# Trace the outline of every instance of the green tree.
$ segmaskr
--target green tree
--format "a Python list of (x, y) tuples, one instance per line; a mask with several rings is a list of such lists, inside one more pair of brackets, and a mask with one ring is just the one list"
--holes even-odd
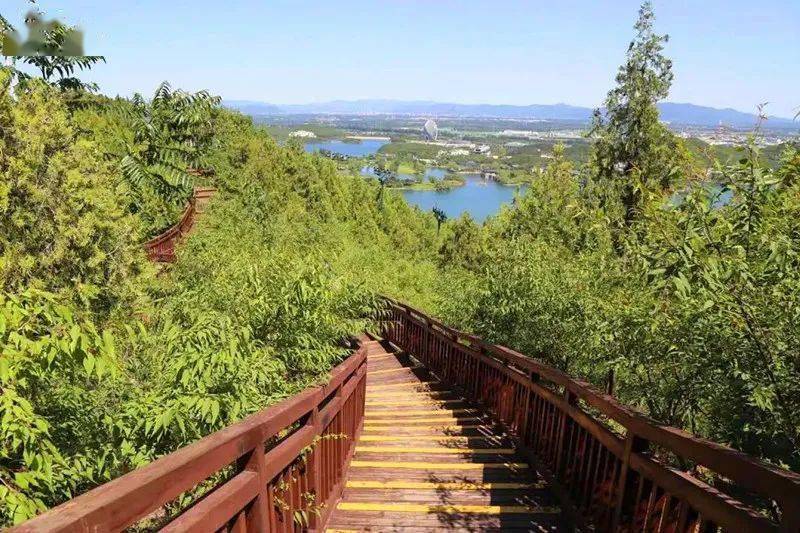
[(140, 214), (145, 221), (151, 233), (156, 233), (173, 223), (191, 195), (196, 176), (210, 171), (205, 165), (213, 137), (213, 113), (221, 99), (204, 91), (192, 93), (174, 89), (165, 81), (157, 89), (149, 102), (137, 93), (130, 101), (118, 101), (113, 110), (125, 124), (116, 130), (123, 137), (118, 145), (121, 171), (132, 191), (131, 210)]
[(620, 68), (616, 77), (617, 86), (608, 93), (603, 110), (595, 110), (590, 135), (594, 138), (591, 156), (594, 178), (602, 187), (601, 195), (606, 209), (615, 218), (620, 217), (626, 228), (630, 227), (640, 214), (648, 192), (665, 192), (683, 175), (687, 163), (686, 154), (680, 141), (659, 121), (658, 102), (667, 97), (673, 79), (672, 62), (663, 55), (663, 48), (669, 37), (656, 34), (653, 29), (654, 13), (650, 2), (645, 2), (640, 9), (638, 21), (635, 25), (636, 36), (629, 46), (626, 61)]
[(500, 216), (502, 220), (497, 224), (490, 226), (490, 232), (500, 227), (502, 232), (501, 239), (511, 239), (525, 235), (533, 235), (542, 240), (557, 245), (566, 244), (577, 250), (583, 246), (602, 241), (600, 230), (589, 222), (596, 221), (597, 213), (582, 201), (582, 193), (578, 173), (573, 163), (566, 158), (564, 144), (556, 144), (553, 148), (552, 158), (546, 168), (532, 182), (528, 192), (516, 200), (514, 208), (503, 211)]
[(468, 213), (464, 213), (446, 226), (446, 231), (439, 249), (439, 262), (443, 267), (476, 271), (480, 270), (487, 258), (485, 252), (483, 241), (484, 236), (480, 227)]
[(14, 291), (33, 286), (53, 292), (66, 292), (91, 302), (96, 311), (109, 311), (123, 300), (134, 298), (138, 276), (148, 268), (139, 246), (140, 225), (138, 220), (127, 213), (121, 199), (124, 189), (119, 187), (113, 163), (106, 160), (98, 144), (83, 137), (73, 123), (62, 93), (38, 80), (15, 87), (15, 96), (11, 96), (10, 73), (0, 73), (0, 85), (4, 88), (0, 94), (0, 170), (0, 290)]
[(437, 234), (439, 234), (442, 225), (448, 218), (446, 214), (442, 209), (437, 206), (432, 207), (432, 212), (437, 223)]
[(68, 498), (73, 494), (109, 477), (110, 461), (105, 460), (114, 450), (104, 420), (109, 406), (97, 392), (102, 380), (107, 380), (119, 371), (112, 337), (108, 331), (99, 332), (91, 321), (53, 294), (29, 289), (16, 294), (0, 293), (0, 345), (3, 353), (0, 359), (0, 493), (0, 524), (18, 523)]
[[(24, 64), (32, 66), (39, 71), (42, 79), (62, 89), (79, 92), (98, 89), (96, 85), (84, 83), (75, 75), (78, 71), (89, 70), (98, 63), (106, 61), (102, 56), (84, 56), (83, 43), (83, 35), (77, 28), (66, 25), (57, 20), (45, 20), (41, 11), (35, 10), (26, 14), (25, 21), (29, 35), (24, 42), (17, 36), (15, 28), (4, 18), (0, 15), (0, 35), (2, 42), (0, 49), (3, 55), (18, 60)], [(23, 81), (30, 79), (29, 74), (12, 67), (11, 70), (17, 78)]]
[(379, 206), (383, 208), (385, 189), (387, 185), (396, 179), (396, 173), (383, 165), (376, 165), (374, 168), (374, 172), (377, 178), (379, 185), (379, 189), (376, 197), (376, 201)]

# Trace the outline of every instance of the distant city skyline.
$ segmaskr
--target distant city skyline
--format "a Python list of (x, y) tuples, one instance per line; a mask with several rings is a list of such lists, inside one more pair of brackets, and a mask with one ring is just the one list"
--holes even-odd
[[(109, 94), (151, 93), (163, 79), (188, 90), (206, 89), (228, 100), (248, 100), (284, 104), (300, 104), (338, 100), (381, 99), (440, 101), (468, 104), (566, 104), (590, 107), (600, 106), (624, 57), (640, 2), (636, 0), (605, 2), (578, 0), (550, 3), (510, 0), (483, 1), (473, 0), (356, 0), (291, 2), (287, 0), (231, 0), (222, 4), (208, 0), (161, 2), (141, 0), (135, 6), (92, 0), (38, 1), (45, 13), (85, 29), (87, 53), (105, 55), (108, 63), (83, 76)], [(768, 102), (767, 114), (792, 118), (800, 108), (800, 31), (800, 3), (795, 0), (712, 0), (701, 2), (656, 0), (656, 31), (672, 36), (665, 53), (674, 61), (675, 82), (668, 100), (754, 113), (759, 103)], [(30, 6), (25, 0), (7, 0), (1, 13), (17, 25)]]

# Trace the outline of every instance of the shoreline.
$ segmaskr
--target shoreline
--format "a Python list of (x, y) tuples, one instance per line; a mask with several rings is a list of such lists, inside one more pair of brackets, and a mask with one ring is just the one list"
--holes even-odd
[(380, 136), (357, 136), (351, 135), (344, 138), (348, 139), (361, 140), (367, 140), (386, 141), (390, 142), (392, 137)]

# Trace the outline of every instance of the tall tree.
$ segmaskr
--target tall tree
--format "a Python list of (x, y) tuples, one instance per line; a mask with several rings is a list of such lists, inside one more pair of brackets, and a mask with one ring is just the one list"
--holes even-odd
[(442, 223), (444, 223), (448, 218), (445, 212), (438, 206), (433, 206), (432, 211), (437, 223), (437, 234), (439, 234), (441, 227)]
[(376, 199), (379, 207), (383, 208), (383, 203), (384, 193), (386, 185), (395, 179), (395, 175), (393, 171), (390, 170), (381, 164), (374, 167), (374, 172), (378, 180), (380, 187)]
[[(212, 116), (221, 99), (204, 91), (193, 93), (173, 89), (166, 81), (157, 88), (150, 102), (137, 93), (130, 101), (117, 101), (114, 109), (124, 125), (121, 153), (114, 154), (121, 157), (120, 165), (122, 174), (133, 190), (132, 210), (148, 221), (152, 230), (158, 230), (174, 222), (174, 217), (190, 197), (195, 176), (206, 173), (206, 157), (211, 145), (213, 133)], [(149, 208), (143, 209), (149, 198)]]
[[(591, 162), (595, 178), (604, 186), (605, 200), (619, 201), (625, 228), (630, 227), (640, 212), (646, 191), (666, 191), (676, 182), (687, 162), (680, 141), (659, 121), (658, 102), (667, 97), (673, 79), (672, 62), (663, 55), (664, 44), (668, 42), (668, 36), (655, 34), (653, 26), (655, 18), (651, 2), (647, 1), (640, 8), (638, 20), (635, 25), (636, 36), (629, 45), (625, 62), (619, 69), (616, 79), (617, 86), (608, 93), (603, 110), (595, 110), (590, 135), (594, 138)], [(613, 210), (612, 206), (606, 205), (606, 209)]]
[(28, 29), (28, 38), (24, 41), (18, 36), (15, 28), (4, 18), (0, 15), (0, 52), (8, 58), (8, 66), (19, 80), (29, 80), (30, 75), (13, 67), (16, 60), (39, 70), (41, 78), (63, 90), (92, 91), (97, 89), (97, 85), (81, 81), (76, 75), (77, 71), (90, 70), (96, 63), (105, 62), (104, 56), (92, 56), (84, 55), (82, 32), (57, 20), (45, 20), (42, 12), (37, 9), (28, 13), (25, 18), (25, 23)]

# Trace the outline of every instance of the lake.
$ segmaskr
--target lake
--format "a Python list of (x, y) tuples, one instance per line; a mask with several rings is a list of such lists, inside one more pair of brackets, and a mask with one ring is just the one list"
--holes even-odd
[(415, 205), (424, 211), (429, 211), (435, 206), (441, 208), (449, 218), (456, 218), (467, 211), (478, 223), (482, 223), (486, 218), (499, 212), (501, 205), (512, 203), (515, 193), (522, 194), (526, 186), (507, 186), (491, 180), (483, 180), (479, 174), (465, 174), (466, 181), (465, 185), (445, 191), (421, 190), (403, 190), (399, 191), (411, 205)]
[(319, 141), (313, 141), (305, 143), (305, 152), (312, 153), (321, 150), (326, 150), (343, 155), (351, 157), (363, 157), (375, 154), (384, 145), (389, 143), (389, 140), (365, 139), (358, 142), (345, 142), (341, 140)]

